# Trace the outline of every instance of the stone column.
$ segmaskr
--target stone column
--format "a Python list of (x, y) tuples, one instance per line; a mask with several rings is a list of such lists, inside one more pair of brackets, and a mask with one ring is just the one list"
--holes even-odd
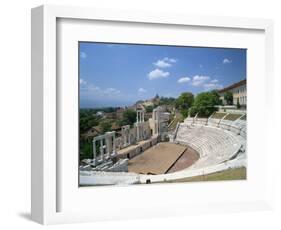
[(126, 129), (124, 129), (123, 133), (124, 131), (124, 137), (123, 135), (124, 139), (124, 146), (127, 146), (127, 142)]
[(93, 143), (93, 164), (96, 165), (96, 142), (94, 138)]
[(103, 139), (100, 139), (100, 152), (101, 156), (100, 157), (102, 158), (100, 158), (103, 163), (104, 159), (104, 154), (103, 143)]
[(115, 134), (114, 132), (113, 138), (113, 142), (112, 145), (113, 143), (112, 150), (112, 155), (115, 155), (116, 153), (116, 145), (115, 141), (116, 143), (115, 138)]
[(137, 130), (137, 141), (139, 141), (139, 127), (138, 122), (136, 126)]
[(160, 124), (158, 120), (157, 121), (157, 134), (161, 133), (160, 132)]
[(159, 118), (159, 114), (158, 110), (156, 111), (155, 112), (155, 118), (158, 122)]
[(106, 136), (106, 144), (107, 158), (110, 158), (110, 150), (111, 152), (110, 144), (110, 140), (111, 136)]
[(122, 145), (124, 148), (125, 144), (124, 132), (124, 128), (122, 125), (121, 129), (121, 133), (122, 137), (121, 135), (122, 139), (121, 138), (122, 141)]
[(128, 131), (128, 141), (130, 145), (131, 143), (131, 141), (130, 138), (131, 140), (130, 135), (130, 128)]

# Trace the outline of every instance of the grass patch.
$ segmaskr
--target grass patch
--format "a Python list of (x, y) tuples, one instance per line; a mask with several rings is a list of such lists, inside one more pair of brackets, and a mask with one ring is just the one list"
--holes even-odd
[(212, 116), (211, 118), (218, 119), (224, 118), (223, 117), (227, 114), (225, 113), (215, 112)]
[(231, 113), (229, 114), (223, 119), (228, 120), (229, 120), (233, 121), (239, 118), (239, 116), (240, 118), (242, 114), (235, 114)]
[(247, 116), (246, 113), (244, 116), (239, 119), (241, 120), (246, 120)]
[(246, 179), (246, 169), (245, 167), (241, 167), (241, 168), (230, 169), (220, 172), (210, 174), (202, 176), (197, 176), (188, 178), (178, 179), (170, 182), (188, 182), (205, 181), (209, 181), (228, 180), (241, 180)]

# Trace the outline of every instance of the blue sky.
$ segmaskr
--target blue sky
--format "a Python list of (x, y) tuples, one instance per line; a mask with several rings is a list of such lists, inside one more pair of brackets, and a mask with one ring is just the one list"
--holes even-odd
[(242, 49), (187, 47), (144, 45), (112, 44), (88, 42), (80, 42), (80, 55), (79, 59), (80, 65), (80, 107), (93, 107), (122, 106), (131, 105), (137, 101), (151, 98), (156, 95), (168, 97), (177, 97), (183, 92), (191, 92), (196, 95), (201, 92), (216, 89), (222, 88), (246, 78), (246, 50)]

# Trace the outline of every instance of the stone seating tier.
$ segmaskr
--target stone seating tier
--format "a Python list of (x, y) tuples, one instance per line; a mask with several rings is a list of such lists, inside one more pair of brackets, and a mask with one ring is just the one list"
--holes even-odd
[(240, 119), (235, 121), (231, 120), (227, 120), (223, 119), (222, 120), (218, 119), (210, 118), (208, 120), (205, 118), (195, 118), (197, 119), (191, 118), (186, 118), (184, 122), (184, 124), (191, 125), (198, 125), (216, 127), (220, 128), (224, 130), (230, 131), (237, 135), (243, 135), (243, 137), (246, 137), (246, 120), (240, 120)]
[(219, 128), (212, 127), (199, 125), (189, 125), (182, 123), (179, 127), (176, 137), (175, 141), (181, 144), (189, 146), (194, 149), (200, 154), (200, 159), (190, 168), (200, 168), (220, 163), (231, 159), (234, 155), (238, 153), (242, 145), (240, 140), (233, 132), (223, 130)]

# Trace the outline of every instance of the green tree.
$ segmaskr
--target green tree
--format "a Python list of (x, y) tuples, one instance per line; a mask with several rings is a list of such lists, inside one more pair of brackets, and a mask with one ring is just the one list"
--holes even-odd
[(190, 107), (188, 111), (190, 116), (193, 117), (197, 114), (197, 110), (195, 106), (191, 106), (193, 107)]
[(151, 113), (153, 111), (154, 107), (155, 106), (149, 105), (151, 106), (146, 106), (145, 108), (147, 113)]
[(219, 90), (214, 90), (210, 92), (213, 94), (214, 98), (215, 105), (222, 105), (222, 100), (220, 99), (220, 95), (218, 91)]
[(194, 106), (189, 110), (194, 114), (199, 113), (199, 116), (207, 117), (217, 110), (215, 106), (219, 104), (220, 102), (219, 96), (217, 92), (215, 91), (211, 91), (213, 92), (204, 92), (197, 95), (194, 102)]
[(111, 127), (111, 123), (108, 121), (102, 121), (102, 123), (101, 121), (99, 125), (101, 129), (102, 134), (103, 133), (110, 131)]
[(233, 105), (233, 94), (230, 92), (225, 92), (224, 94), (224, 98), (226, 102), (227, 105)]
[(80, 132), (83, 133), (88, 130), (94, 126), (98, 125), (99, 121), (98, 123), (99, 118), (95, 115), (95, 111), (91, 109), (80, 109)]
[(237, 108), (240, 109), (241, 107), (239, 100), (239, 98), (237, 98)]
[(170, 105), (174, 104), (174, 103), (176, 99), (172, 97), (160, 97), (159, 105)]
[(123, 114), (123, 119), (121, 123), (123, 125), (133, 125), (136, 121), (136, 111), (132, 110), (133, 109), (130, 109), (126, 110)]
[(194, 95), (192, 93), (188, 92), (184, 92), (176, 99), (176, 103), (175, 104), (177, 109), (179, 109), (180, 113), (184, 116), (182, 117), (186, 117), (188, 116), (188, 112), (189, 108), (193, 105), (194, 101)]
[(92, 150), (93, 152), (92, 147), (92, 143), (91, 139), (86, 139), (80, 138), (80, 160), (86, 159), (90, 159), (93, 157)]

